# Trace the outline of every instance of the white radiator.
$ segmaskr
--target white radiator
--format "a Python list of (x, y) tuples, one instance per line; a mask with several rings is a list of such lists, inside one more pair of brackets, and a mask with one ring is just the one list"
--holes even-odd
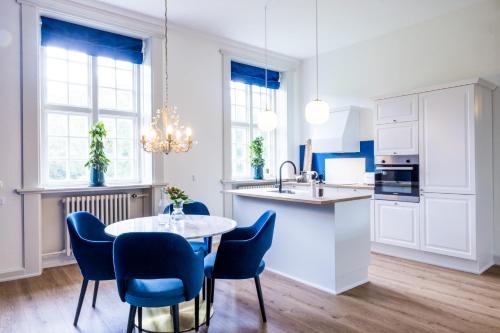
[[(81, 211), (86, 211), (92, 214), (101, 220), (106, 225), (123, 220), (128, 219), (130, 214), (130, 204), (131, 194), (109, 194), (107, 195), (100, 195), (78, 196), (64, 198), (63, 200), (66, 216), (71, 213)], [(67, 256), (71, 255), (71, 249), (69, 235), (66, 229), (65, 251)]]

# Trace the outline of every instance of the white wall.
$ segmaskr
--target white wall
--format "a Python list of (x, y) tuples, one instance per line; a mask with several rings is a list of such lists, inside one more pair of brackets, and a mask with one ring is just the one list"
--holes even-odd
[(0, 180), (3, 184), (3, 188), (0, 188), (0, 197), (6, 201), (0, 207), (0, 273), (21, 269), (23, 265), (22, 238), (23, 234), (21, 197), (13, 191), (21, 186), (22, 179), (21, 174), (22, 169), (21, 144), (21, 115), (20, 40), (20, 13), (19, 6), (13, 1), (0, 1), (0, 35), (10, 34), (12, 38), (10, 44), (6, 45), (0, 39), (0, 154)]
[[(475, 77), (482, 77), (500, 85), (500, 0), (488, 0), (467, 8), (386, 35), (381, 37), (320, 55), (320, 97), (328, 101), (331, 106), (357, 105), (373, 109), (373, 97), (394, 92)], [(314, 58), (303, 60), (302, 73), (302, 106), (314, 96)], [(495, 91), (494, 104), (495, 175), (500, 175), (500, 88)], [(500, 176), (494, 179), (496, 191), (495, 200), (495, 223), (496, 253), (500, 256)], [(361, 120), (361, 138), (373, 138), (372, 114), (368, 111)], [(307, 137), (310, 129), (307, 125), (302, 128), (302, 138)]]

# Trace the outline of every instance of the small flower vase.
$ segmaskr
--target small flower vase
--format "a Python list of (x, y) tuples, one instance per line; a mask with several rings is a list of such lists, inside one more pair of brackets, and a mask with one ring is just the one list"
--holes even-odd
[(174, 202), (172, 205), (172, 211), (170, 216), (171, 220), (172, 221), (176, 222), (184, 220), (185, 216), (184, 212), (183, 211), (183, 201), (179, 201), (181, 202)]

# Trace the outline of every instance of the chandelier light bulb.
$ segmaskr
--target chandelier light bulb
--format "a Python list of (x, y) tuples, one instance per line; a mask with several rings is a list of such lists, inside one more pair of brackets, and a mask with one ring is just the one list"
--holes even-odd
[(276, 113), (270, 110), (266, 110), (261, 112), (258, 114), (258, 127), (261, 131), (266, 132), (268, 132), (273, 130), (277, 128), (278, 122), (278, 118)]
[(329, 116), (329, 112), (330, 112), (328, 103), (321, 100), (317, 99), (310, 102), (306, 105), (305, 116), (307, 122), (314, 125), (318, 125), (323, 124), (328, 120)]

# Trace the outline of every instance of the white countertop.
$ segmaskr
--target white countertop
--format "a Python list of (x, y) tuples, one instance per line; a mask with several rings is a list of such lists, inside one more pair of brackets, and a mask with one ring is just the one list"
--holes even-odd
[(227, 190), (223, 192), (235, 195), (258, 198), (284, 201), (319, 205), (330, 205), (340, 202), (372, 198), (370, 194), (348, 194), (340, 193), (330, 194), (326, 197), (318, 198), (313, 198), (310, 191), (306, 191), (294, 190), (294, 194), (286, 193), (281, 193), (277, 192), (277, 189), (263, 188), (258, 189), (247, 189)]

